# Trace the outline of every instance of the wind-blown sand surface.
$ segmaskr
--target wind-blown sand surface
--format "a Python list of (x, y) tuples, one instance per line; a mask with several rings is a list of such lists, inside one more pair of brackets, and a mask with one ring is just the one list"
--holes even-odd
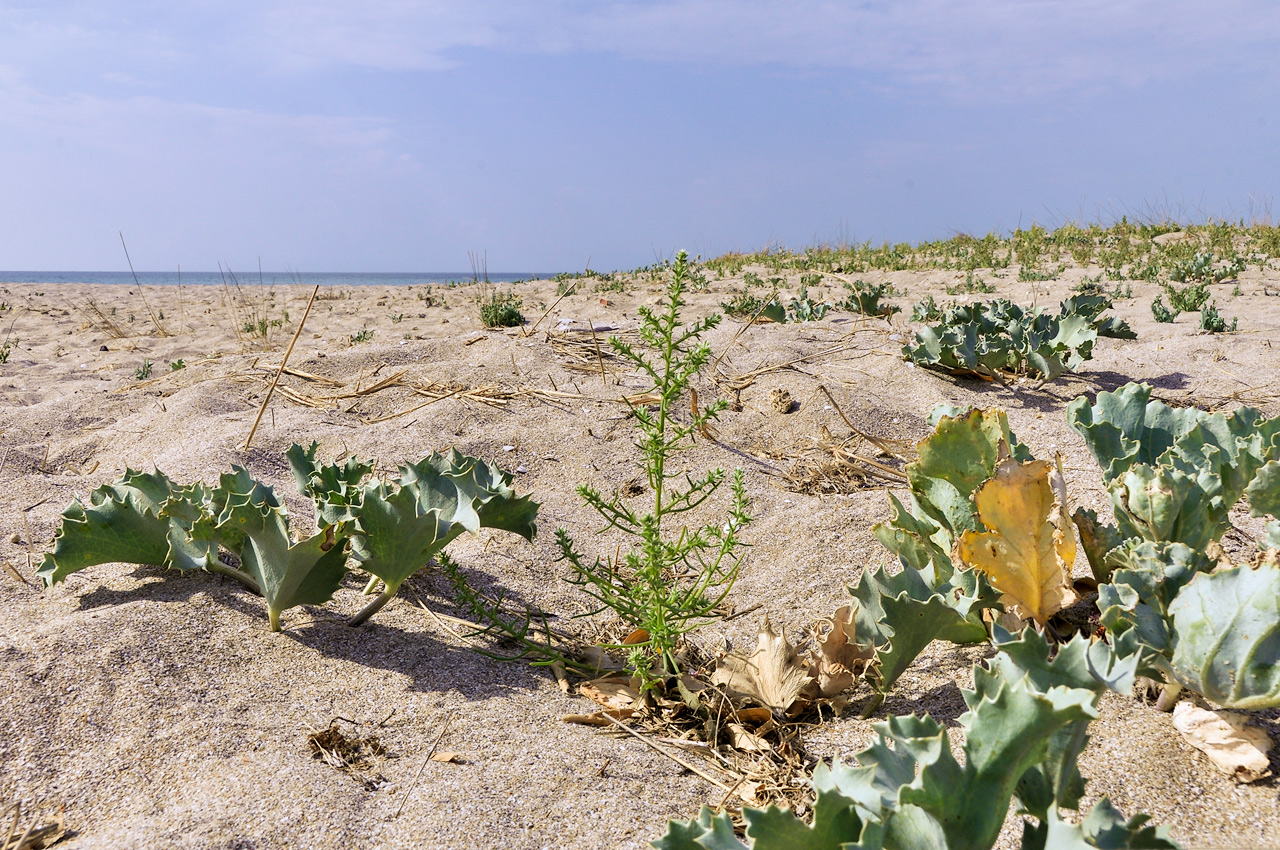
[[(322, 290), (289, 365), (327, 382), (286, 375), (277, 390), (250, 451), (240, 449), (309, 293), (310, 287), (172, 288), (0, 285), (0, 329), (21, 341), (0, 370), (0, 555), (25, 581), (0, 574), (0, 802), (64, 808), (72, 848), (638, 848), (725, 793), (638, 742), (558, 720), (595, 706), (561, 691), (546, 670), (477, 655), (417, 604), (456, 615), (443, 578), (423, 572), (365, 626), (351, 630), (341, 620), (362, 605), (360, 577), (352, 573), (332, 605), (286, 611), (284, 633), (269, 632), (263, 602), (229, 579), (120, 564), (90, 568), (45, 591), (33, 575), (68, 502), (131, 468), (159, 468), (179, 482), (210, 481), (239, 463), (288, 499), (296, 524), (310, 522), (309, 509), (295, 491), (284, 453), (291, 443), (319, 441), (321, 458), (372, 457), (384, 471), (450, 445), (518, 473), (515, 484), (543, 503), (534, 544), (497, 531), (459, 540), (449, 549), (478, 586), (560, 615), (561, 628), (589, 630), (587, 597), (562, 579), (552, 532), (562, 526), (589, 552), (614, 550), (573, 489), (582, 482), (612, 493), (637, 475), (637, 453), (620, 396), (645, 390), (643, 380), (616, 367), (603, 380), (593, 355), (574, 361), (545, 332), (603, 322), (634, 330), (637, 305), (657, 301), (661, 284), (639, 279), (624, 292), (593, 293), (588, 279), (530, 333), (482, 329), (470, 286)], [(884, 438), (918, 441), (931, 407), (941, 402), (1005, 407), (1015, 431), (1040, 458), (1062, 451), (1073, 501), (1107, 511), (1099, 471), (1062, 412), (1071, 399), (1144, 379), (1166, 400), (1226, 410), (1246, 401), (1280, 414), (1280, 299), (1263, 293), (1280, 274), (1249, 269), (1232, 299), (1230, 283), (1213, 287), (1221, 311), (1241, 318), (1238, 334), (1206, 335), (1189, 315), (1170, 325), (1154, 324), (1148, 305), (1157, 287), (1139, 282), (1115, 310), (1140, 333), (1137, 341), (1102, 340), (1082, 371), (1037, 389), (951, 379), (908, 366), (899, 355), (911, 303), (964, 277), (954, 272), (866, 274), (908, 290), (893, 323), (836, 311), (817, 323), (753, 326), (730, 345), (743, 323), (728, 319), (709, 338), (726, 377), (793, 362), (757, 376), (718, 424), (720, 438), (680, 457), (690, 470), (743, 466), (753, 513), (746, 564), (730, 599), (737, 610), (760, 609), (701, 631), (699, 641), (751, 646), (764, 613), (793, 634), (840, 605), (861, 570), (891, 561), (870, 530), (890, 515), (883, 488), (835, 496), (788, 491), (776, 471), (828, 429), (839, 438), (850, 432), (818, 387), (825, 386), (859, 429)], [(1108, 695), (1081, 764), (1091, 804), (1105, 794), (1127, 815), (1146, 811), (1191, 847), (1280, 847), (1280, 804), (1274, 779), (1239, 787), (1183, 742), (1164, 715), (1134, 699)], [(876, 717), (926, 710), (954, 727), (972, 665), (986, 650), (935, 644), (908, 671)], [(310, 755), (305, 738), (339, 717), (388, 747), (374, 791)], [(811, 754), (851, 756), (874, 734), (854, 711), (805, 733)], [(1076, 268), (1047, 284), (1018, 283), (1016, 269), (991, 278), (1001, 296), (1053, 306), (1087, 271)], [(405, 385), (354, 395), (400, 372), (404, 384), (511, 390), (501, 404), (454, 395), (402, 416), (371, 422), (430, 400)], [(553, 281), (516, 284), (530, 326), (556, 297)], [(691, 295), (686, 316), (703, 315), (742, 284), (736, 278)], [(254, 313), (283, 323), (266, 340), (237, 331)], [(116, 339), (87, 320), (90, 300), (128, 336)], [(772, 390), (787, 389), (800, 407), (784, 415), (769, 403)], [(1240, 512), (1233, 520), (1245, 535), (1258, 534), (1260, 522)], [(701, 399), (735, 395), (703, 378)], [(436, 743), (461, 763), (426, 761)], [(171, 337), (157, 335), (146, 307), (160, 313)], [(1275, 736), (1277, 712), (1255, 715)], [(835, 280), (809, 294), (842, 296)], [(309, 407), (295, 399), (347, 395)]]

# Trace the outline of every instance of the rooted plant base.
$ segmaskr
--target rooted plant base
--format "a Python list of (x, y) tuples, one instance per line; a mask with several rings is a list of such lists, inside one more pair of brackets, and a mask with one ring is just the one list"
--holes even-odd
[[(470, 291), (421, 287), (322, 291), (250, 451), (241, 447), (292, 329), (275, 330), (268, 345), (239, 333), (215, 289), (147, 289), (147, 300), (175, 335), (162, 339), (147, 322), (116, 322), (133, 336), (117, 339), (86, 325), (76, 306), (91, 299), (108, 316), (144, 315), (129, 287), (0, 285), (21, 344), (0, 368), (0, 554), (26, 583), (0, 572), (0, 808), (21, 801), (23, 812), (64, 808), (70, 848), (640, 847), (725, 793), (637, 742), (557, 719), (596, 707), (560, 691), (549, 672), (478, 656), (417, 603), (454, 616), (447, 580), (430, 572), (411, 578), (378, 616), (356, 630), (343, 623), (370, 601), (352, 575), (331, 606), (286, 610), (281, 635), (268, 632), (264, 602), (231, 579), (112, 564), (83, 570), (47, 592), (33, 578), (66, 503), (125, 470), (158, 467), (177, 481), (212, 480), (238, 462), (287, 500), (301, 531), (311, 521), (282, 458), (290, 443), (318, 441), (325, 461), (350, 453), (380, 460), (379, 470), (452, 446), (516, 473), (515, 487), (543, 503), (534, 545), (502, 532), (456, 539), (449, 551), (474, 584), (558, 615), (557, 628), (586, 630), (581, 592), (564, 582), (552, 531), (561, 526), (596, 551), (613, 551), (616, 536), (593, 537), (600, 522), (573, 491), (581, 482), (631, 500), (638, 456), (621, 398), (647, 389), (604, 350), (600, 361), (587, 322), (634, 330), (637, 305), (658, 300), (660, 284), (639, 280), (603, 304), (588, 286), (562, 300), (533, 333), (483, 329)], [(818, 322), (752, 325), (729, 319), (707, 337), (726, 383), (697, 382), (700, 402), (741, 399), (715, 423), (719, 445), (705, 440), (679, 460), (692, 471), (743, 466), (753, 514), (745, 567), (729, 600), (737, 609), (762, 608), (695, 634), (702, 644), (751, 648), (764, 613), (790, 631), (835, 611), (863, 570), (891, 561), (870, 530), (890, 515), (887, 495), (871, 487), (837, 495), (794, 493), (785, 477), (795, 458), (743, 457), (753, 446), (815, 447), (827, 437), (895, 470), (900, 464), (858, 439), (818, 387), (825, 386), (857, 429), (879, 438), (915, 441), (929, 432), (924, 419), (937, 402), (1004, 407), (1014, 432), (1043, 459), (1060, 450), (1073, 503), (1108, 510), (1097, 467), (1063, 413), (1070, 400), (1144, 379), (1166, 402), (1227, 409), (1243, 402), (1280, 414), (1280, 354), (1266, 338), (1280, 323), (1279, 273), (1241, 275), (1243, 296), (1227, 300), (1232, 283), (1211, 286), (1221, 306), (1242, 321), (1235, 335), (1201, 335), (1194, 313), (1159, 325), (1148, 307), (1159, 286), (1141, 282), (1113, 310), (1139, 333), (1138, 341), (1099, 339), (1092, 361), (1037, 391), (946, 378), (905, 364), (897, 352), (914, 331), (903, 315), (926, 294), (945, 301), (956, 272), (864, 274), (906, 292), (891, 323), (835, 310)], [(1108, 695), (1079, 768), (1089, 781), (1085, 807), (1107, 794), (1124, 813), (1146, 812), (1188, 847), (1280, 847), (1280, 803), (1271, 782), (1239, 787), (1179, 738), (1168, 717), (1132, 699)], [(847, 756), (869, 744), (874, 719), (924, 710), (946, 725), (965, 709), (959, 692), (984, 649), (934, 644), (902, 677), (870, 722), (856, 719), (864, 685), (846, 715), (806, 733), (809, 753)], [(343, 717), (384, 746), (373, 791), (314, 756), (306, 737)], [(1052, 305), (1090, 270), (1069, 268), (1056, 282), (1019, 283), (1016, 270), (990, 279), (1001, 298)], [(529, 327), (556, 298), (553, 281), (515, 286)], [(739, 278), (689, 295), (688, 319), (713, 311), (743, 285)], [(310, 288), (281, 286), (268, 313), (301, 316)], [(840, 280), (807, 286), (814, 302), (846, 297)], [(693, 524), (723, 514), (727, 494), (690, 519)], [(780, 416), (770, 396), (786, 389), (797, 408)], [(1241, 513), (1232, 520), (1247, 536), (1261, 533), (1260, 522)], [(1010, 820), (1000, 846), (1016, 847), (1020, 827)], [(145, 382), (134, 375), (146, 359), (155, 365)], [(435, 745), (458, 762), (429, 761)], [(1254, 714), (1275, 734), (1275, 712)], [(367, 327), (371, 341), (351, 343)]]

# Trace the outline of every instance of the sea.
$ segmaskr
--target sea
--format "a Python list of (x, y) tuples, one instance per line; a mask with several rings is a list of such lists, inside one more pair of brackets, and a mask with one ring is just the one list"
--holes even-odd
[[(111, 271), (0, 271), (0, 284), (15, 283), (55, 285), (65, 283), (159, 286), (180, 285), (281, 285), (285, 284), (318, 285), (327, 287), (379, 285), (443, 285), (474, 282), (475, 276), (470, 272), (374, 273), (270, 272), (244, 274), (214, 271), (180, 272), (141, 271), (136, 273)], [(492, 283), (508, 283), (552, 278), (554, 274), (536, 273), (489, 273), (480, 277)]]

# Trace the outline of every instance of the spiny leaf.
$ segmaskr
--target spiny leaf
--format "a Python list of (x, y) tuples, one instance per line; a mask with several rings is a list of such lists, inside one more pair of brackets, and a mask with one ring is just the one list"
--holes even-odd
[(1124, 544), (1125, 540), (1116, 526), (1102, 523), (1095, 510), (1078, 507), (1071, 516), (1080, 538), (1081, 545), (1084, 551), (1094, 577), (1100, 584), (1108, 582), (1115, 565), (1108, 561), (1108, 555)]
[(657, 850), (749, 850), (749, 846), (736, 838), (731, 817), (726, 813), (715, 814), (710, 807), (704, 806), (696, 819), (685, 822), (669, 821), (667, 834), (662, 838), (651, 842), (651, 846)]
[(1090, 850), (1095, 847), (1101, 850), (1179, 850), (1179, 845), (1169, 837), (1167, 828), (1146, 826), (1151, 817), (1139, 814), (1127, 821), (1105, 796), (1090, 811), (1080, 823), (1065, 822), (1056, 811), (1050, 811), (1048, 823), (1041, 823), (1039, 829), (1029, 827), (1024, 831), (1023, 850)]
[(179, 489), (162, 472), (143, 473), (128, 469), (121, 479), (91, 492), (88, 507), (75, 499), (62, 514), (62, 522), (55, 539), (54, 551), (45, 555), (38, 575), (47, 587), (63, 580), (67, 575), (90, 566), (115, 562), (162, 565), (169, 564), (169, 519), (162, 515), (164, 507)]
[(359, 483), (373, 471), (372, 463), (358, 461), (355, 457), (348, 458), (343, 465), (316, 463), (317, 443), (313, 441), (309, 448), (304, 451), (299, 444), (292, 444), (286, 454), (299, 492), (314, 499), (316, 507), (316, 524), (317, 530), (326, 526), (348, 521), (352, 518), (351, 507), (359, 501)]
[(959, 586), (944, 584), (940, 592), (929, 586), (917, 572), (908, 569), (892, 577), (881, 568), (864, 572), (849, 590), (858, 604), (855, 614), (855, 623), (859, 640), (874, 645), (877, 659), (867, 675), (880, 693), (887, 693), (902, 673), (929, 643), (945, 634), (950, 639), (985, 639), (986, 633), (981, 624), (981, 610), (999, 606), (993, 594), (983, 592), (989, 585), (975, 581), (973, 595), (965, 596)]
[(1172, 657), (1172, 669), (1179, 682), (1227, 708), (1260, 709), (1280, 706), (1280, 566), (1271, 560), (1255, 568), (1237, 566), (1195, 576), (1174, 598), (1168, 609), (1176, 639)]
[(319, 604), (329, 601), (340, 586), (346, 571), (346, 539), (338, 537), (334, 527), (329, 527), (317, 534), (296, 544), (291, 544), (287, 515), (270, 488), (248, 478), (247, 471), (237, 467), (235, 474), (222, 476), (226, 505), (220, 523), (236, 530), (243, 540), (240, 550), (243, 570), (253, 578), (267, 603), (272, 631), (280, 631), (280, 612), (301, 604)]
[(1093, 691), (1058, 687), (1041, 694), (1025, 678), (1015, 681), (1001, 680), (995, 690), (982, 695), (959, 720), (965, 731), (965, 764), (960, 764), (953, 758), (946, 730), (929, 718), (897, 718), (875, 725), (881, 741), (857, 756), (859, 764), (885, 771), (883, 786), (889, 787), (900, 778), (913, 774), (897, 791), (897, 808), (886, 822), (886, 848), (944, 847), (953, 850), (991, 847), (998, 836), (1019, 778), (1045, 757), (1050, 739), (1060, 728), (1096, 717)]
[(1152, 465), (1197, 423), (1209, 415), (1195, 408), (1172, 408), (1158, 401), (1150, 401), (1152, 389), (1148, 384), (1130, 383), (1113, 392), (1099, 393), (1093, 406), (1084, 396), (1069, 404), (1067, 409), (1068, 423), (1083, 436), (1088, 447), (1103, 469), (1104, 481), (1110, 482), (1135, 464)]
[(382, 580), (393, 593), (407, 578), (423, 567), (450, 542), (466, 530), (461, 523), (453, 523), (442, 514), (447, 511), (442, 505), (424, 511), (418, 489), (412, 485), (390, 486), (380, 481), (373, 481), (362, 488), (359, 503), (353, 513), (359, 528), (353, 540), (353, 553), (361, 568)]
[(965, 563), (986, 573), (1005, 596), (1007, 604), (1012, 604), (1042, 625), (1070, 601), (1070, 569), (1075, 557), (1075, 537), (1068, 519), (1064, 483), (1050, 461), (1033, 461), (1023, 464), (1011, 459), (1001, 463), (992, 478), (983, 485), (974, 498), (979, 518), (989, 530), (985, 532), (964, 531), (958, 552)]

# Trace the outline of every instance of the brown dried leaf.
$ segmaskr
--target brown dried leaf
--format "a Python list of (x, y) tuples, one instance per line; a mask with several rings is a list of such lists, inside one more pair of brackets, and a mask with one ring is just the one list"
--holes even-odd
[(851, 687), (875, 656), (874, 647), (861, 647), (856, 642), (853, 605), (845, 605), (836, 611), (830, 620), (831, 627), (825, 636), (820, 634), (820, 625), (814, 629), (814, 649), (807, 653), (807, 663), (817, 682), (820, 694), (824, 697), (831, 697)]
[(1247, 724), (1247, 716), (1238, 713), (1224, 711), (1214, 712), (1203, 709), (1185, 701), (1178, 703), (1173, 712), (1173, 725), (1192, 746), (1204, 752), (1217, 768), (1241, 783), (1254, 782), (1270, 774), (1267, 753), (1274, 744), (1265, 730)]
[(629, 646), (647, 643), (650, 639), (650, 635), (648, 631), (642, 628), (637, 628), (626, 636), (621, 642), (623, 646)]
[(449, 751), (434, 753), (429, 760), (437, 762), (461, 764), (460, 753)]
[(617, 720), (626, 720), (635, 713), (633, 709), (616, 709), (595, 712), (590, 714), (568, 714), (561, 717), (562, 722), (601, 727), (608, 727), (614, 725), (609, 718), (611, 717)]
[(640, 692), (631, 686), (629, 679), (609, 677), (586, 682), (579, 686), (580, 694), (607, 709), (628, 709), (641, 697)]
[(740, 724), (731, 723), (726, 726), (730, 733), (732, 745), (735, 749), (747, 752), (762, 753), (773, 751), (773, 747), (769, 742), (760, 736), (750, 731)]
[(817, 682), (809, 673), (794, 647), (788, 642), (783, 631), (774, 631), (766, 615), (760, 631), (757, 651), (751, 655), (728, 654), (721, 659), (712, 677), (712, 683), (724, 686), (730, 695), (752, 700), (767, 707), (780, 716), (797, 716), (818, 696)]
[(753, 707), (736, 709), (735, 716), (739, 722), (751, 724), (763, 724), (773, 720), (773, 713), (768, 708)]

